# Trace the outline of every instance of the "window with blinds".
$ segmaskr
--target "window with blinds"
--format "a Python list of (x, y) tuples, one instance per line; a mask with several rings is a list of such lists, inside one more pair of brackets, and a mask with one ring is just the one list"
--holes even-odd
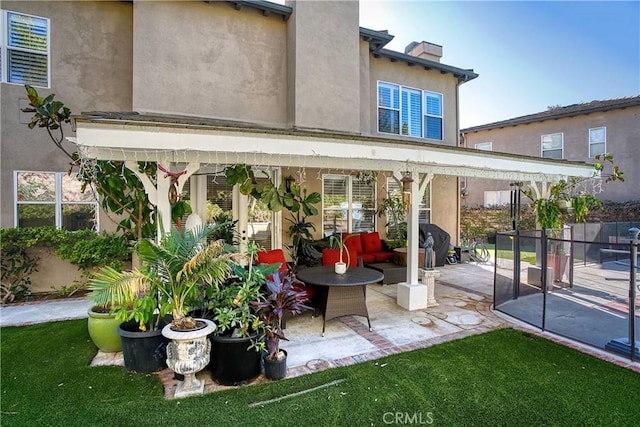
[(378, 132), (439, 140), (443, 140), (443, 95), (438, 93), (405, 87), (395, 84), (378, 81)]
[(558, 159), (563, 159), (563, 133), (555, 133), (557, 134), (542, 135), (541, 140), (541, 155), (543, 158)]
[(6, 11), (3, 11), (2, 21), (7, 24), (2, 38), (3, 44), (0, 54), (0, 65), (2, 81), (19, 84), (28, 84), (41, 87), (49, 87), (49, 71), (50, 67), (49, 46), (49, 19)]
[(421, 90), (402, 88), (402, 129), (401, 127), (402, 135), (406, 135), (418, 137), (422, 137), (422, 130), (421, 121), (422, 115)]
[[(430, 192), (431, 186), (430, 182), (426, 187), (419, 205), (419, 223), (430, 223), (431, 201), (431, 196)], [(397, 182), (393, 177), (387, 177), (387, 192), (388, 196), (402, 198), (402, 191), (401, 184)], [(387, 218), (388, 223), (387, 226), (387, 236), (392, 230), (394, 225), (391, 218)]]
[(378, 122), (379, 132), (388, 133), (393, 133), (398, 134), (400, 129), (399, 122), (399, 113), (400, 109), (399, 100), (399, 86), (380, 82), (378, 86)]
[(424, 127), (424, 136), (429, 139), (442, 140), (443, 130), (442, 124), (443, 120), (442, 95), (437, 93), (424, 91), (425, 106)]
[(327, 236), (338, 232), (358, 232), (375, 230), (375, 182), (364, 182), (351, 175), (323, 175), (323, 235)]

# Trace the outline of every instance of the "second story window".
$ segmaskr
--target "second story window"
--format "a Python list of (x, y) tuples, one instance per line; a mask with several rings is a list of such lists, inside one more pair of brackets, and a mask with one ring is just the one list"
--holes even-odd
[(589, 131), (589, 158), (593, 158), (597, 155), (605, 154), (606, 150), (606, 127), (590, 128)]
[(442, 140), (443, 138), (443, 118), (442, 95), (437, 93), (424, 91), (425, 106), (424, 127), (424, 136), (429, 139)]
[(49, 19), (7, 11), (2, 11), (2, 46), (0, 46), (0, 65), (1, 81), (10, 83), (25, 84), (42, 87), (49, 87), (49, 70), (50, 66), (49, 49)]
[(402, 86), (384, 82), (378, 82), (378, 132), (438, 140), (443, 140), (443, 98), (442, 94)]
[(542, 135), (541, 140), (541, 155), (543, 158), (558, 159), (563, 159), (563, 133), (556, 133), (554, 134)]

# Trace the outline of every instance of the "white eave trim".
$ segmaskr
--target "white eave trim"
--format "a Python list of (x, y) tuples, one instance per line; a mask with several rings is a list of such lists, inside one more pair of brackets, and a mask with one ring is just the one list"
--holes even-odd
[(318, 136), (263, 133), (254, 130), (241, 132), (202, 128), (190, 128), (171, 126), (150, 126), (134, 124), (82, 122), (77, 121), (76, 138), (68, 138), (77, 143), (80, 154), (85, 158), (112, 160), (157, 161), (161, 163), (178, 162), (195, 162), (203, 164), (231, 164), (244, 163), (253, 165), (320, 168), (330, 170), (340, 169), (389, 171), (406, 170), (423, 173), (520, 181), (537, 181), (552, 182), (568, 176), (587, 177), (592, 176), (594, 170), (592, 165), (573, 162), (563, 162), (509, 154), (413, 143), (382, 141), (378, 138), (369, 139), (328, 136)]

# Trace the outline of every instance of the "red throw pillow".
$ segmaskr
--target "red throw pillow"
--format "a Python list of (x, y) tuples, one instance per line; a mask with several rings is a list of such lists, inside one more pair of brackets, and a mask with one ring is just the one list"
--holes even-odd
[(379, 232), (372, 232), (368, 233), (362, 233), (361, 236), (362, 244), (364, 253), (374, 253), (382, 251), (382, 243), (379, 236)]
[[(332, 266), (340, 260), (340, 256), (339, 249), (323, 249), (322, 254), (322, 266)], [(347, 263), (349, 260), (349, 266), (353, 267), (357, 266), (357, 254), (350, 250), (349, 253), (350, 259), (348, 259), (347, 254), (343, 252), (343, 262)]]
[(354, 251), (356, 254), (360, 254), (363, 252), (363, 248), (361, 239), (361, 235), (358, 233), (351, 234), (347, 233), (343, 233), (342, 236), (345, 245), (350, 251)]
[(257, 252), (257, 264), (272, 264), (279, 263), (280, 265), (277, 271), (287, 271), (288, 269), (286, 262), (286, 258), (282, 249), (276, 249), (274, 250)]

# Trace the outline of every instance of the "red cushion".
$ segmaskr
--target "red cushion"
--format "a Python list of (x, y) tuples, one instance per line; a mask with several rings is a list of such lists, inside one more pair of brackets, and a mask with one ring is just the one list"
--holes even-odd
[(394, 257), (394, 253), (392, 252), (375, 252), (377, 253), (370, 254), (368, 254), (373, 256), (375, 260), (375, 262), (385, 262), (389, 261)]
[(378, 232), (371, 232), (369, 233), (362, 233), (361, 236), (362, 244), (364, 253), (371, 253), (382, 252), (382, 243)]
[(357, 255), (363, 252), (362, 241), (359, 233), (353, 234), (346, 233), (342, 233), (342, 237), (345, 245), (350, 251), (354, 251)]
[(298, 291), (303, 291), (306, 293), (306, 297), (308, 300), (312, 299), (315, 295), (315, 290), (312, 286), (300, 283), (293, 284), (293, 288)]
[[(332, 266), (340, 260), (340, 253), (339, 249), (335, 249), (323, 249), (322, 254), (322, 262), (323, 266)], [(349, 266), (357, 266), (357, 254), (350, 250), (349, 252), (350, 260), (344, 252), (343, 254), (343, 262), (349, 262)]]
[(273, 249), (275, 250), (257, 252), (257, 264), (274, 264), (276, 263), (281, 264), (277, 271), (287, 271), (288, 269), (286, 262), (286, 258), (282, 249)]
[(368, 264), (376, 262), (375, 257), (373, 254), (363, 253), (359, 255), (362, 259), (363, 263)]

